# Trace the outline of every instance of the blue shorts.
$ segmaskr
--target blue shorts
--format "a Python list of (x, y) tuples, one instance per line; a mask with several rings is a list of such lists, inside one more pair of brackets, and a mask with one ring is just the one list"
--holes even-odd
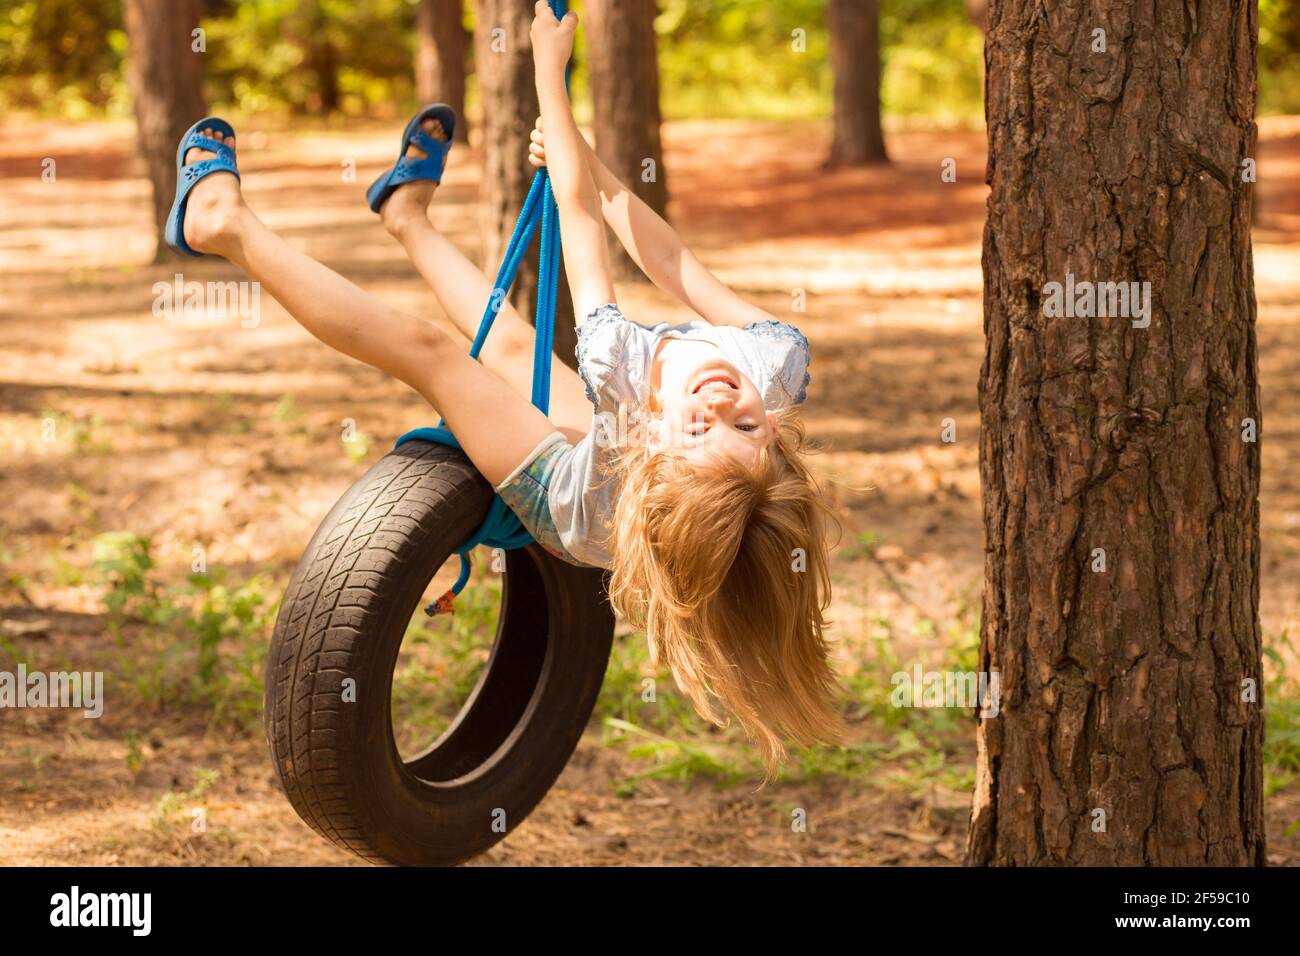
[(568, 553), (563, 545), (549, 508), (548, 488), (554, 465), (571, 447), (562, 433), (556, 432), (542, 441), (506, 481), (497, 487), (497, 492), (516, 515), (524, 527), (548, 553), (568, 563), (583, 567), (588, 566)]

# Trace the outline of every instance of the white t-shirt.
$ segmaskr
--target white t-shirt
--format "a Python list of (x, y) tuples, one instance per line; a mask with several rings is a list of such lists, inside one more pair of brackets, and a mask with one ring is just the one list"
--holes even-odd
[[(807, 338), (793, 325), (771, 319), (745, 327), (715, 326), (701, 320), (674, 325), (644, 326), (626, 319), (615, 305), (605, 305), (594, 312), (578, 329), (577, 355), (579, 371), (593, 405), (593, 427), (584, 438), (563, 451), (552, 467), (547, 488), (549, 510), (564, 548), (579, 561), (597, 567), (610, 567), (609, 532), (618, 490), (606, 476), (605, 467), (614, 456), (613, 439), (619, 418), (639, 414), (649, 403), (651, 366), (659, 342), (665, 338), (698, 339), (711, 342), (754, 384), (769, 412), (805, 401), (810, 358)], [(530, 461), (555, 444), (566, 440), (560, 432), (537, 447)]]

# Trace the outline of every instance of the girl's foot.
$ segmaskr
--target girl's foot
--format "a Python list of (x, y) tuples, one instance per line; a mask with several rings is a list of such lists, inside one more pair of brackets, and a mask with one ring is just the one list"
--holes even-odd
[[(220, 254), (224, 245), (234, 234), (236, 225), (244, 207), (239, 180), (228, 172), (214, 172), (195, 185), (189, 194), (186, 205), (183, 232), (186, 243), (195, 251)], [(186, 151), (183, 161), (184, 166), (216, 157), (215, 153), (195, 147)], [(225, 138), (221, 132), (203, 128), (201, 135), (223, 143), (233, 151), (236, 145), (234, 137)]]
[[(395, 236), (406, 226), (412, 223), (427, 222), (427, 209), (438, 186), (435, 182), (426, 179), (413, 181), (402, 185), (390, 196), (381, 208), (381, 218), (385, 228)], [(440, 121), (434, 117), (421, 122), (421, 128), (433, 139), (444, 143), (448, 138)], [(404, 153), (405, 158), (420, 159), (427, 157), (427, 153), (412, 142)]]

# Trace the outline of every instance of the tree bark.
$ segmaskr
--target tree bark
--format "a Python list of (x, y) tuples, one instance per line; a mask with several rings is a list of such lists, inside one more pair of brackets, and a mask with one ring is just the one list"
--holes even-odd
[[(668, 195), (661, 140), (660, 92), (655, 31), (656, 0), (586, 0), (584, 8), (590, 82), (594, 116), (594, 148), (604, 163), (645, 202), (658, 213), (666, 217)], [(617, 279), (643, 279), (641, 272), (619, 244), (611, 245), (611, 262)]]
[(879, 21), (879, 0), (828, 0), (827, 21), (833, 76), (833, 140), (827, 165), (863, 165), (888, 161), (881, 121), (880, 96), (881, 59)]
[(138, 131), (137, 149), (144, 160), (151, 183), (156, 237), (155, 261), (162, 261), (174, 255), (165, 243), (164, 232), (176, 188), (176, 150), (181, 137), (191, 125), (207, 113), (203, 91), (204, 53), (192, 50), (192, 31), (198, 27), (203, 10), (202, 0), (125, 0), (122, 11), (129, 44), (127, 63), (128, 82), (133, 98)]
[[(530, 35), (532, 6), (513, 0), (476, 0), (475, 33), (475, 65), (483, 111), (482, 128), (483, 177), (482, 186), (484, 270), (491, 278), (501, 260), (535, 171), (527, 160), (529, 136), (539, 112), (534, 77)], [(576, 330), (571, 296), (562, 265), (559, 285), (554, 346), (555, 353), (567, 364), (575, 368)], [(521, 266), (511, 301), (531, 320), (534, 316), (537, 285), (537, 242)]]
[[(986, 350), (980, 385), (981, 471), (986, 546), (980, 666), (1001, 676), (1000, 715), (979, 721), (977, 774), (967, 860), (976, 865), (1263, 865), (1265, 856), (1262, 792), (1262, 699), (1247, 694), (1262, 687), (1259, 599), (1259, 444), (1246, 438), (1243, 420), (1259, 418), (1249, 186), (1240, 177), (1240, 161), (1255, 154), (1257, 20), (1252, 0), (1192, 5), (1109, 0), (1094, 17), (1032, 0), (1002, 0), (991, 7), (985, 53), (990, 195), (983, 250)], [(1150, 327), (1136, 327), (1129, 318), (1056, 316), (1050, 284), (1072, 281), (1150, 282)], [(1094, 52), (1095, 28), (1106, 31), (1106, 52)], [(1089, 311), (1081, 293), (1074, 311)]]
[(465, 114), (467, 56), (470, 48), (470, 36), (462, 21), (462, 0), (420, 0), (416, 15), (417, 50), (416, 59), (416, 82), (418, 95), (422, 103), (443, 102), (452, 107), (457, 115), (455, 139), (461, 142), (468, 142), (468, 124)]

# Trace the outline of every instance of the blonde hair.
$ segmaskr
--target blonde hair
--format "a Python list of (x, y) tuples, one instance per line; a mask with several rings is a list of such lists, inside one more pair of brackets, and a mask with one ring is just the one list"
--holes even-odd
[(765, 767), (765, 782), (773, 778), (786, 756), (783, 738), (803, 744), (841, 739), (845, 724), (834, 704), (837, 687), (824, 634), (830, 595), (827, 525), (835, 521), (803, 459), (805, 430), (792, 409), (777, 412), (777, 439), (760, 453), (752, 468), (726, 456), (697, 465), (672, 452), (652, 451), (643, 444), (631, 445), (616, 459), (615, 476), (621, 483), (611, 531), (611, 601), (621, 615), (648, 634), (652, 664), (665, 664), (701, 716), (724, 728), (730, 711), (759, 750)]

